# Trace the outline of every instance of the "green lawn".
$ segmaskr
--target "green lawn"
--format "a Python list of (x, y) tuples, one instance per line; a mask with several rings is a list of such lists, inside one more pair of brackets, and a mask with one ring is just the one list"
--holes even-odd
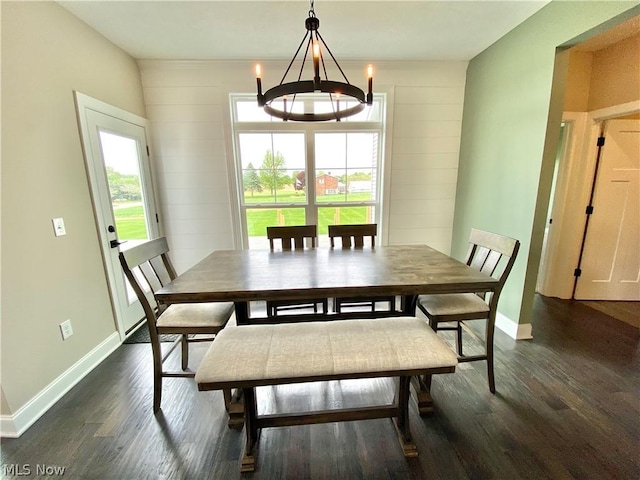
[[(248, 236), (266, 236), (266, 226), (281, 225), (301, 225), (305, 224), (304, 208), (275, 208), (271, 209), (247, 209)], [(119, 240), (135, 240), (148, 238), (142, 204), (114, 208), (116, 227)], [(353, 207), (318, 207), (318, 234), (322, 235), (327, 234), (327, 225), (336, 224), (369, 223), (369, 207), (355, 206)], [(278, 203), (289, 203), (304, 202), (304, 195), (286, 192), (278, 195)], [(255, 203), (271, 203), (275, 200), (273, 196), (257, 194), (252, 198), (247, 199)], [(318, 198), (318, 202), (340, 201), (344, 200), (344, 195), (328, 195)], [(371, 196), (367, 193), (349, 194), (349, 200), (356, 201), (368, 200)]]
[[(274, 225), (305, 225), (304, 208), (291, 208), (287, 204), (287, 208), (259, 209), (247, 209), (248, 236), (264, 236), (266, 232), (266, 227)], [(318, 214), (318, 234), (322, 235), (327, 234), (328, 225), (337, 223), (344, 224), (369, 222), (368, 216), (369, 208), (360, 206), (352, 207), (319, 207)], [(250, 204), (259, 204), (272, 203), (289, 204), (304, 203), (306, 199), (305, 195), (300, 192), (285, 191), (278, 191), (275, 196), (265, 192), (256, 193), (252, 196), (249, 192), (245, 192), (245, 203)], [(365, 201), (370, 200), (372, 194), (366, 192), (343, 195), (339, 194), (319, 196), (316, 201), (320, 204), (324, 203), (350, 201)], [(281, 217), (279, 222), (278, 214), (279, 210)]]
[[(303, 208), (285, 208), (281, 209), (259, 209), (247, 210), (248, 236), (266, 236), (266, 226), (281, 225), (301, 225), (305, 224), (305, 213)], [(358, 207), (320, 207), (318, 211), (318, 234), (322, 235), (327, 234), (327, 226), (336, 223), (344, 224), (359, 223), (368, 223), (368, 207), (356, 206)], [(282, 218), (278, 222), (278, 211), (280, 211)]]
[[(297, 192), (290, 190), (283, 190), (276, 192), (275, 196), (267, 192), (254, 193), (252, 196), (250, 192), (245, 192), (244, 196), (245, 204), (249, 205), (252, 204), (277, 203), (282, 204), (301, 203), (305, 203), (306, 199), (306, 195), (302, 192)], [(326, 195), (320, 195), (316, 198), (318, 203), (342, 202), (347, 201), (366, 201), (371, 199), (371, 194), (366, 191), (361, 193), (338, 194)]]
[(149, 238), (147, 232), (143, 208), (141, 204), (128, 206), (119, 208), (114, 208), (114, 213), (116, 225), (116, 229), (119, 240), (137, 240)]

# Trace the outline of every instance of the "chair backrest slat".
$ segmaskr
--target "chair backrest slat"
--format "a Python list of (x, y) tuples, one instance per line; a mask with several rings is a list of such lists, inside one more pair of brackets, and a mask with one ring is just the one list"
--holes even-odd
[(370, 246), (375, 248), (375, 240), (377, 233), (377, 224), (352, 224), (348, 225), (329, 225), (328, 229), (328, 233), (330, 240), (331, 247), (335, 248), (335, 238), (341, 238), (342, 246), (345, 249), (353, 247), (358, 248), (363, 248), (365, 243), (365, 238), (370, 238)]
[(176, 277), (175, 271), (167, 255), (169, 250), (166, 238), (162, 237), (133, 247), (127, 250), (120, 252), (119, 257), (124, 273), (140, 302), (149, 321), (155, 322), (157, 303), (152, 306), (145, 291), (148, 287), (154, 293)]
[(149, 264), (152, 266), (156, 276), (161, 286), (164, 286), (171, 282), (175, 276), (175, 275), (172, 276), (171, 272), (167, 269), (165, 259), (166, 254), (164, 254), (159, 257), (156, 257), (149, 260)]
[(269, 240), (271, 252), (275, 250), (275, 240), (280, 240), (282, 250), (303, 249), (305, 248), (305, 239), (311, 239), (311, 248), (316, 248), (317, 226), (315, 225), (305, 225), (303, 226), (271, 226), (267, 227), (267, 236)]
[(472, 229), (469, 240), (470, 246), (467, 256), (467, 263), (468, 265), (489, 275), (494, 276), (502, 259), (506, 259), (506, 263), (498, 276), (499, 285), (494, 292), (493, 296), (496, 301), (499, 294), (513, 266), (521, 243), (517, 240), (506, 236), (476, 229)]

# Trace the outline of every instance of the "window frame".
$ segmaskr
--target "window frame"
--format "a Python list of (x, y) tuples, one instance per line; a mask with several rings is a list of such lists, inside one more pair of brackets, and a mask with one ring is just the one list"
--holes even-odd
[[(374, 222), (378, 224), (379, 232), (383, 231), (383, 207), (386, 203), (384, 196), (384, 188), (387, 184), (385, 178), (387, 171), (385, 167), (385, 139), (387, 94), (383, 93), (374, 94), (374, 101), (380, 106), (379, 120), (371, 121), (312, 122), (285, 122), (275, 118), (270, 121), (237, 121), (235, 105), (237, 101), (255, 101), (255, 94), (236, 94), (229, 94), (230, 105), (233, 155), (232, 159), (235, 196), (235, 208), (237, 212), (235, 221), (239, 222), (238, 231), (241, 246), (244, 250), (249, 248), (249, 238), (247, 226), (247, 210), (283, 208), (304, 208), (306, 224), (318, 224), (318, 208), (350, 206), (363, 207), (371, 206), (375, 208)], [(243, 186), (243, 169), (240, 156), (240, 135), (248, 133), (300, 133), (304, 135), (306, 184), (306, 198), (305, 202), (285, 203), (246, 203)], [(378, 135), (376, 174), (376, 198), (366, 201), (352, 201), (318, 202), (316, 198), (316, 180), (315, 137), (316, 133), (374, 133)]]

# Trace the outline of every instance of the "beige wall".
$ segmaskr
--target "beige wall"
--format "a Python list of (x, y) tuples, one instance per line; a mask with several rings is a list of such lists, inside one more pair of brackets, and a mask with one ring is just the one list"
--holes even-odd
[[(93, 30), (53, 2), (1, 2), (2, 113), (2, 266), (1, 346), (2, 415), (11, 416), (116, 331), (101, 257), (76, 119), (73, 91), (77, 90), (142, 116), (145, 112), (139, 72), (133, 59)], [(55, 238), (51, 223), (52, 217), (64, 217), (68, 235)], [(62, 342), (58, 324), (71, 318), (75, 335)]]
[(588, 110), (591, 111), (640, 99), (640, 33), (607, 48), (593, 52), (593, 62), (590, 86)]
[(640, 33), (616, 43), (606, 48), (592, 52), (573, 49), (570, 51), (566, 93), (564, 103), (564, 111), (571, 112), (586, 112), (626, 103), (640, 98)]
[(569, 53), (569, 63), (567, 75), (567, 86), (565, 94), (564, 107), (564, 111), (571, 112), (584, 112), (588, 111), (589, 106), (589, 95), (593, 58), (593, 53), (589, 52), (577, 51), (572, 49)]

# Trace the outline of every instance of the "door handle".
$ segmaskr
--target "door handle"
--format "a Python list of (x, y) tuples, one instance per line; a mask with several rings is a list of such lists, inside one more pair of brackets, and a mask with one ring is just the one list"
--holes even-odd
[(120, 245), (127, 242), (126, 240), (121, 242), (116, 239), (112, 239), (114, 240), (110, 240), (110, 247), (112, 248), (116, 248)]

